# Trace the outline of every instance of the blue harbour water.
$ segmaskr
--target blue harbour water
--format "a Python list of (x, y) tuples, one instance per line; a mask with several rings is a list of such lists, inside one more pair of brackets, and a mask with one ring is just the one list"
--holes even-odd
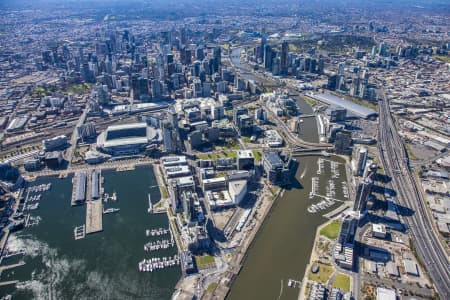
[[(145, 258), (171, 256), (177, 254), (176, 246), (168, 249), (149, 252), (144, 252), (144, 244), (159, 237), (146, 237), (145, 230), (159, 227), (169, 228), (166, 214), (147, 214), (149, 192), (154, 203), (160, 199), (160, 194), (152, 168), (139, 168), (132, 171), (119, 172), (111, 171), (103, 171), (105, 193), (117, 193), (118, 202), (110, 201), (104, 206), (120, 208), (118, 213), (103, 215), (103, 232), (87, 235), (84, 239), (74, 240), (74, 227), (84, 224), (86, 210), (85, 206), (70, 207), (72, 187), (71, 178), (62, 179), (54, 178), (40, 178), (30, 185), (52, 182), (52, 189), (42, 193), (39, 209), (32, 211), (32, 215), (42, 217), (39, 225), (26, 228), (10, 237), (8, 247), (14, 250), (25, 249), (27, 255), (6, 260), (3, 264), (15, 263), (23, 259), (27, 264), (2, 273), (0, 281), (20, 280), (15, 289), (12, 285), (0, 287), (0, 297), (10, 294), (16, 299), (170, 299), (176, 283), (182, 274), (179, 265), (150, 273), (138, 272), (138, 262)], [(170, 237), (164, 236), (158, 239)]]

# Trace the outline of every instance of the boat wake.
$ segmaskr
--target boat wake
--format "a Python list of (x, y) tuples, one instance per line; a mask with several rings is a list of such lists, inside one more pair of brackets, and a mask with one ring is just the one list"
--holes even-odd
[(308, 167), (306, 164), (305, 169), (302, 174), (301, 173), (300, 179), (303, 179), (307, 172), (308, 168)]
[(24, 250), (26, 257), (36, 258), (41, 256), (41, 262), (44, 268), (37, 268), (32, 272), (30, 280), (20, 282), (15, 286), (19, 290), (26, 290), (31, 291), (33, 295), (33, 299), (60, 299), (64, 298), (61, 294), (61, 286), (69, 274), (82, 272), (86, 267), (86, 262), (83, 260), (70, 260), (59, 257), (57, 249), (49, 247), (47, 243), (38, 240), (28, 236), (17, 236), (11, 235), (7, 244), (10, 251), (17, 251)]

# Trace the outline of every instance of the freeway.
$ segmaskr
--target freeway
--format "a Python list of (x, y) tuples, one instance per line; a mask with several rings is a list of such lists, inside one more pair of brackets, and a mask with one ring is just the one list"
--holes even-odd
[(409, 164), (409, 159), (402, 140), (399, 136), (391, 116), (389, 104), (384, 92), (382, 90), (382, 98), (379, 108), (380, 112), (378, 144), (381, 162), (388, 176), (392, 178), (392, 186), (397, 193), (397, 204), (413, 209), (415, 213), (410, 217), (404, 218), (404, 223), (409, 228), (416, 252), (421, 259), (424, 267), (426, 268), (441, 299), (450, 299), (450, 266), (448, 258), (432, 225), (433, 219), (429, 216), (414, 176), (411, 172)]

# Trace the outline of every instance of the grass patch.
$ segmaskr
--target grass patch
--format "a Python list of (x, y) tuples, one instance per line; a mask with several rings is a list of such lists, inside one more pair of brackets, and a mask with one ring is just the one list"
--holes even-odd
[(249, 137), (244, 136), (243, 138), (242, 136), (242, 141), (246, 143), (250, 143), (251, 142), (251, 138)]
[(210, 284), (207, 289), (207, 292), (213, 292), (217, 287), (218, 285), (219, 284), (214, 282)]
[(213, 267), (215, 266), (215, 260), (213, 256), (207, 255), (203, 255), (205, 256), (195, 256), (196, 264), (199, 269), (201, 269)]
[(433, 57), (438, 60), (442, 61), (446, 63), (450, 63), (450, 56), (438, 55), (434, 55)]
[(289, 43), (288, 47), (289, 49), (289, 51), (298, 51), (298, 48), (295, 44)]
[(310, 271), (312, 270), (309, 270), (308, 277), (308, 279), (312, 281), (326, 283), (332, 274), (334, 270), (334, 269), (332, 266), (323, 264), (322, 263), (318, 263), (319, 267), (319, 271), (316, 273), (315, 274)]
[(336, 277), (332, 285), (333, 287), (338, 288), (345, 291), (349, 292), (350, 290), (350, 278), (349, 276), (345, 274), (339, 273)]
[(254, 156), (256, 161), (261, 161), (262, 157), (262, 152), (254, 150), (253, 153)]
[(168, 198), (168, 194), (167, 190), (165, 186), (160, 186), (160, 191), (162, 199), (163, 198)]
[(334, 240), (338, 237), (340, 228), (342, 222), (334, 220), (332, 222), (324, 227), (320, 230), (320, 235), (324, 236), (330, 239)]
[(38, 86), (34, 88), (31, 95), (32, 98), (44, 97), (47, 96), (47, 92), (45, 88), (41, 86)]
[(411, 148), (411, 145), (406, 143), (405, 144), (405, 145), (408, 155), (411, 160), (417, 160), (417, 158), (414, 154)]
[(273, 195), (275, 196), (278, 192), (279, 191), (279, 187), (275, 186), (274, 186), (270, 188), (270, 190), (272, 194)]
[(314, 106), (318, 105), (319, 104), (318, 101), (317, 101), (310, 97), (302, 95), (301, 98), (309, 104), (309, 105)]
[(211, 154), (198, 154), (196, 155), (198, 159), (205, 160), (206, 160), (210, 159), (209, 155)]
[(84, 84), (74, 84), (70, 86), (66, 89), (64, 91), (65, 93), (80, 94), (85, 94), (89, 93), (90, 90), (92, 85), (87, 83), (82, 83)]
[(198, 154), (196, 155), (198, 159), (207, 160), (217, 161), (218, 158), (237, 158), (237, 153), (234, 151), (222, 151), (224, 152), (216, 153), (208, 153)]
[(223, 146), (214, 146), (214, 149), (217, 150), (237, 150), (241, 149), (241, 145), (235, 140), (234, 140), (226, 142)]

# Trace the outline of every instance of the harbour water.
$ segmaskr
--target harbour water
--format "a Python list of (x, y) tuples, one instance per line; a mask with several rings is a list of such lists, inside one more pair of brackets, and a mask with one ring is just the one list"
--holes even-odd
[(119, 212), (103, 215), (103, 232), (87, 235), (84, 239), (74, 240), (74, 228), (85, 223), (86, 206), (70, 207), (70, 200), (72, 188), (71, 179), (41, 178), (31, 185), (50, 182), (52, 186), (51, 190), (43, 192), (39, 208), (32, 211), (32, 215), (40, 216), (41, 220), (38, 225), (26, 228), (12, 236), (8, 244), (14, 250), (25, 249), (26, 254), (22, 257), (11, 258), (5, 261), (8, 265), (24, 259), (25, 265), (3, 272), (0, 281), (20, 280), (16, 288), (9, 286), (0, 286), (0, 297), (11, 293), (15, 299), (169, 299), (181, 274), (181, 268), (177, 265), (153, 272), (139, 272), (138, 265), (140, 261), (153, 257), (173, 257), (176, 253), (176, 247), (146, 253), (143, 246), (162, 237), (146, 236), (146, 229), (169, 228), (166, 214), (148, 214), (148, 193), (154, 203), (160, 199), (159, 189), (152, 170), (148, 168), (137, 168), (136, 170), (123, 172), (107, 171), (101, 172), (105, 179), (104, 185), (105, 191), (110, 194), (116, 192), (118, 201), (108, 201), (105, 207), (121, 208)]
[[(317, 174), (319, 156), (297, 157), (300, 164), (296, 174), (297, 183), (290, 189), (285, 191), (284, 195), (276, 201), (271, 211), (257, 235), (244, 263), (242, 270), (233, 284), (228, 299), (234, 300), (243, 299), (298, 299), (299, 289), (288, 287), (288, 279), (302, 280), (309, 259), (315, 236), (316, 228), (327, 220), (321, 216), (342, 204), (338, 202), (324, 210), (316, 213), (311, 213), (306, 210), (311, 204), (318, 203), (323, 200), (317, 197), (309, 198), (312, 177), (319, 177), (318, 194), (326, 195), (328, 181), (331, 177), (331, 164), (327, 161), (320, 175)], [(340, 175), (336, 182), (335, 199), (345, 199), (342, 189), (341, 181), (345, 181), (345, 168), (344, 161), (336, 157), (325, 159), (341, 162), (338, 167)]]

